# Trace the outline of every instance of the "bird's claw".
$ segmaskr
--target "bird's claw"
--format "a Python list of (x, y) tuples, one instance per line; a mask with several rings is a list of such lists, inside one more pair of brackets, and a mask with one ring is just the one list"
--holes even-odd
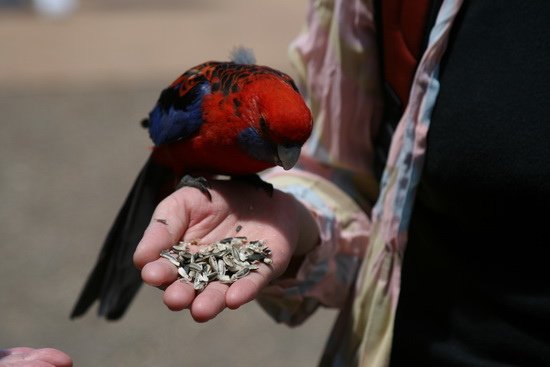
[(193, 187), (198, 189), (208, 197), (209, 201), (212, 201), (212, 197), (209, 189), (210, 187), (206, 178), (202, 177), (196, 177), (189, 175), (184, 175), (176, 187), (176, 190), (185, 187)]

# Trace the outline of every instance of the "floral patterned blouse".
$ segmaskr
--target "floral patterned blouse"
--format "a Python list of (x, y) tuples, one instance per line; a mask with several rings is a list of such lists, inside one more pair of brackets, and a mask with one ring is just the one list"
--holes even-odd
[(319, 227), (321, 242), (304, 260), (295, 278), (277, 280), (265, 290), (257, 301), (276, 321), (294, 325), (302, 322), (320, 306), (337, 307), (342, 310), (323, 357), (322, 365), (339, 366), (388, 366), (394, 321), (400, 286), (400, 273), (410, 214), (422, 168), (431, 113), (439, 90), (438, 67), (446, 46), (452, 24), (462, 4), (461, 0), (444, 0), (441, 6), (413, 80), (408, 104), (394, 134), (382, 179), (379, 186), (373, 171), (373, 142), (382, 114), (382, 97), (372, 0), (311, 0), (307, 21), (307, 27), (291, 46), (291, 57), (298, 71), (302, 88), (314, 115), (315, 126), (313, 134), (306, 147), (299, 168), (288, 172), (273, 169), (266, 177), (277, 187), (294, 195), (311, 210)]

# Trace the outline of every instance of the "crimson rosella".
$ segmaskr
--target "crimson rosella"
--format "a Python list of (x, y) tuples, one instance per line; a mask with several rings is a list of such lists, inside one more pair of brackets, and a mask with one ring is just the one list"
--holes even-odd
[(312, 125), (311, 114), (292, 80), (288, 75), (268, 67), (255, 65), (252, 56), (245, 49), (234, 54), (231, 62), (206, 62), (188, 70), (163, 91), (145, 123), (154, 144), (151, 155), (136, 180), (108, 234), (96, 264), (86, 283), (71, 315), (75, 317), (83, 315), (96, 299), (100, 302), (98, 314), (112, 320), (121, 317), (142, 284), (140, 273), (133, 265), (132, 258), (136, 247), (151, 218), (156, 205), (165, 197), (176, 189), (180, 180), (190, 174), (220, 174), (232, 176), (249, 176), (276, 165), (289, 169), (296, 163), (302, 146), (311, 133)]

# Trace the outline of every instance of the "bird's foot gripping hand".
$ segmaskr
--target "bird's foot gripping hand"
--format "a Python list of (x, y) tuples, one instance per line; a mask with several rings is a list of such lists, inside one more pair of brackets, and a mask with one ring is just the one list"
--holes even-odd
[(212, 202), (212, 197), (209, 188), (210, 188), (207, 179), (204, 177), (196, 177), (189, 175), (184, 175), (178, 184), (176, 188), (177, 189), (184, 187), (191, 187), (195, 188), (199, 190)]
[[(210, 191), (209, 192), (210, 187), (208, 181), (205, 177), (197, 177), (189, 175), (185, 175), (180, 181), (177, 186), (175, 190), (185, 187), (192, 187), (197, 189), (203, 193), (211, 202), (212, 198)], [(248, 184), (256, 188), (264, 191), (269, 197), (273, 197), (273, 192), (274, 190), (273, 185), (263, 180), (259, 175), (255, 174), (248, 175), (241, 175), (231, 176), (232, 180), (243, 182)]]

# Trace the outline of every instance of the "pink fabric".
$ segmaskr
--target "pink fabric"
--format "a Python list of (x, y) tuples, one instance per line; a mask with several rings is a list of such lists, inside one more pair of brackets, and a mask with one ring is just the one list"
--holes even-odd
[[(302, 78), (302, 87), (314, 115), (315, 123), (313, 135), (303, 151), (307, 156), (301, 164), (309, 173), (297, 170), (285, 173), (275, 171), (269, 176), (278, 187), (293, 194), (307, 206), (315, 216), (321, 235), (321, 245), (306, 257), (295, 279), (281, 279), (268, 288), (258, 301), (276, 320), (294, 325), (303, 321), (319, 306), (344, 307), (345, 312), (331, 337), (331, 344), (325, 354), (324, 365), (381, 367), (387, 366), (391, 344), (394, 318), (399, 294), (402, 255), (406, 244), (408, 223), (417, 184), (422, 168), (431, 112), (438, 92), (437, 71), (453, 21), (462, 3), (458, 0), (443, 1), (426, 50), (420, 62), (412, 84), (409, 102), (394, 135), (376, 204), (372, 210), (373, 198), (378, 189), (372, 173), (373, 139), (378, 128), (382, 108), (377, 49), (371, 1), (367, 0), (312, 0), (305, 32), (292, 44), (291, 55)], [(357, 287), (352, 286), (357, 274)]]

